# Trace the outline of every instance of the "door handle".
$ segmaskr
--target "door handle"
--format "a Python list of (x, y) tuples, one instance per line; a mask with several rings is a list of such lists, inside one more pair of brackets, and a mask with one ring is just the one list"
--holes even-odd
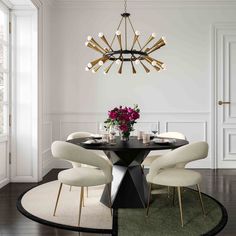
[(230, 102), (219, 101), (218, 104), (219, 105), (231, 104), (230, 103)]

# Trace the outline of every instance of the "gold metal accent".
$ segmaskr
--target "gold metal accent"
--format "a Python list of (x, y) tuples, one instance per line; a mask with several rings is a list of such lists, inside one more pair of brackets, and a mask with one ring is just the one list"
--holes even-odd
[(183, 228), (183, 212), (182, 207), (181, 192), (181, 188), (179, 187), (177, 187), (178, 193), (179, 204), (180, 212), (181, 225)]
[(102, 65), (99, 65), (91, 70), (93, 71), (91, 72), (95, 73), (100, 69)]
[(204, 216), (206, 216), (205, 209), (203, 203), (202, 197), (200, 189), (200, 185), (198, 184), (196, 185), (197, 187), (198, 192), (201, 205), (202, 211)]
[(104, 71), (105, 74), (107, 74), (112, 66), (115, 62), (114, 60)]
[(79, 211), (78, 226), (80, 226), (81, 213), (82, 209), (82, 203), (84, 195), (84, 187), (81, 187), (80, 194), (80, 200)]
[(100, 54), (104, 54), (104, 52), (100, 50), (100, 49), (96, 47), (97, 46), (91, 43), (92, 42), (88, 42), (87, 41), (86, 46), (95, 50), (96, 51), (102, 53)]
[(60, 184), (57, 197), (55, 206), (53, 216), (55, 216), (58, 203), (61, 191), (62, 187), (62, 183), (60, 183)]
[(103, 35), (104, 36), (100, 37), (103, 41), (110, 49), (112, 52), (113, 50), (111, 46), (108, 42), (105, 36)]
[(229, 104), (232, 102), (228, 102), (220, 101), (219, 100), (218, 105), (222, 105)]
[(140, 60), (141, 65), (142, 65), (146, 72), (146, 73), (150, 73), (150, 71), (146, 65), (143, 65), (145, 64), (141, 61)]
[(153, 66), (154, 69), (155, 68), (157, 71), (160, 71), (161, 68), (157, 66), (154, 66), (152, 65), (152, 61), (154, 61), (149, 57), (144, 57), (144, 61), (145, 59), (148, 63)]
[(86, 187), (87, 197), (88, 199), (88, 187)]
[(106, 53), (106, 52), (102, 46), (99, 45), (101, 44), (99, 44), (92, 38), (88, 41), (90, 42), (96, 46), (104, 53)]
[[(117, 28), (118, 31), (120, 27), (123, 20), (123, 17), (122, 17)], [(113, 38), (111, 44), (111, 48), (113, 44), (116, 37), (116, 33)]]
[(133, 74), (136, 74), (136, 70), (133, 64), (133, 61), (131, 61), (132, 68)]
[(134, 34), (133, 44), (132, 45), (131, 50), (133, 50), (135, 44), (139, 37), (139, 35)]
[(120, 50), (122, 50), (122, 45), (121, 34), (117, 35), (117, 38), (120, 46)]
[(148, 217), (150, 205), (151, 191), (151, 186), (152, 186), (150, 182), (149, 186), (148, 197), (147, 207), (146, 212), (146, 217)]
[[(131, 21), (129, 17), (128, 18), (129, 22), (134, 34), (135, 34), (135, 31)], [(141, 47), (142, 48), (140, 43), (138, 39), (137, 40), (138, 44), (140, 48), (141, 51)]]
[(121, 63), (119, 70), (118, 71), (119, 74), (122, 74), (123, 62), (124, 62), (123, 59), (123, 57)]
[(98, 62), (104, 59), (106, 57), (103, 57), (99, 58), (89, 63), (90, 65), (91, 63), (91, 67), (90, 67), (86, 66), (90, 69), (95, 66)]
[(69, 190), (71, 193), (72, 187), (71, 185)]
[(155, 51), (165, 45), (166, 45), (166, 44), (163, 38), (159, 39), (147, 52), (149, 54)]
[(152, 34), (147, 41), (141, 49), (141, 51), (152, 41), (155, 37), (154, 38)]

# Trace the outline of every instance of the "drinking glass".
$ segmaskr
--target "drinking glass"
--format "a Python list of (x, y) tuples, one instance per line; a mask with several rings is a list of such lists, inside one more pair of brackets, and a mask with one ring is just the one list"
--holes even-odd
[(154, 135), (154, 137), (155, 137), (158, 131), (157, 127), (157, 123), (152, 123), (151, 126), (151, 131)]

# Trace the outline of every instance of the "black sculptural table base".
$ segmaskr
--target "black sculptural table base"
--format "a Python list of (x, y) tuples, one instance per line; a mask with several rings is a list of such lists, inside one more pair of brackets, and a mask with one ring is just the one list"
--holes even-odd
[[(150, 150), (132, 150), (128, 151), (127, 150), (123, 151), (104, 151), (113, 164), (113, 179), (111, 189), (111, 196), (112, 208), (142, 208), (146, 207), (148, 198), (148, 185), (144, 174), (141, 165), (142, 162), (148, 154)], [(109, 200), (107, 194), (107, 190), (105, 188), (101, 198), (101, 202), (109, 207)], [(104, 187), (108, 189), (108, 186)]]

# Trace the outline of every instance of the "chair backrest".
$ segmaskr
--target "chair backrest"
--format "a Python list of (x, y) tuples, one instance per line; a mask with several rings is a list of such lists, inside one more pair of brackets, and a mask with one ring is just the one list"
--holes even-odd
[(200, 141), (202, 142), (197, 142), (186, 145), (167, 153), (153, 161), (150, 167), (149, 174), (149, 178), (152, 177), (156, 176), (160, 169), (168, 168), (168, 167), (177, 165), (181, 163), (185, 163), (186, 164), (192, 161), (193, 161), (206, 158), (208, 154), (208, 150), (209, 148), (207, 142)]
[(161, 133), (158, 135), (157, 135), (158, 137), (171, 138), (181, 139), (186, 140), (186, 136), (183, 134), (179, 132), (164, 132), (166, 133)]
[(87, 150), (77, 145), (73, 144), (63, 141), (54, 141), (51, 147), (53, 157), (79, 163), (97, 167), (101, 169), (104, 173), (107, 178), (110, 179), (112, 175), (112, 164), (109, 160), (104, 158), (89, 150)]
[(90, 137), (92, 133), (86, 132), (74, 132), (70, 134), (67, 138), (67, 140), (69, 140), (77, 138), (83, 138)]

